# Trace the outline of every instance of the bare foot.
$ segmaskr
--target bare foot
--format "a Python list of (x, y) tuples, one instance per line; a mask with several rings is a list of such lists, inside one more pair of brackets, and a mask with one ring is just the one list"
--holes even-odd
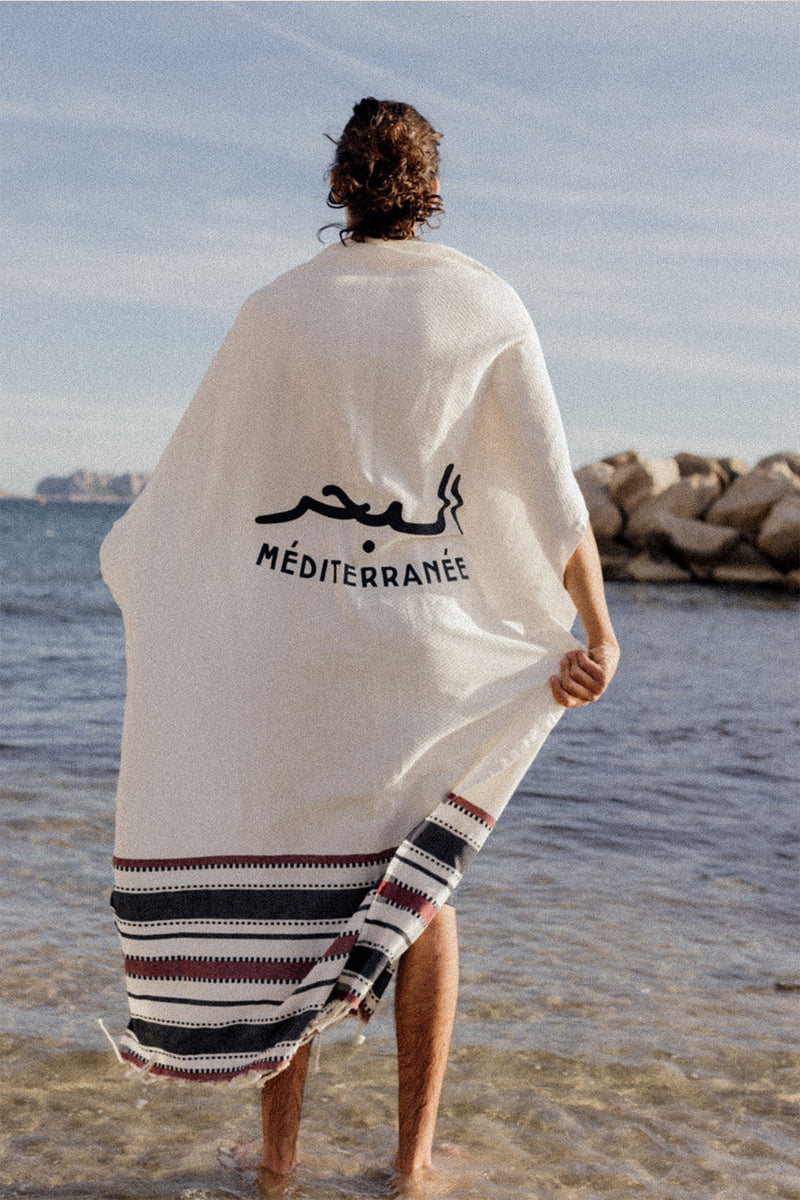
[(222, 1166), (238, 1172), (247, 1178), (248, 1183), (258, 1183), (260, 1195), (277, 1197), (284, 1194), (284, 1187), (291, 1182), (294, 1169), (285, 1174), (278, 1174), (262, 1166), (263, 1144), (260, 1139), (244, 1143), (219, 1146), (217, 1153), (218, 1160)]
[(276, 1200), (280, 1197), (285, 1197), (296, 1194), (295, 1186), (298, 1180), (293, 1167), (287, 1174), (277, 1174), (270, 1170), (262, 1167), (255, 1176), (259, 1189), (259, 1195), (266, 1197), (272, 1197)]
[(259, 1139), (244, 1143), (227, 1145), (218, 1147), (217, 1155), (219, 1163), (228, 1168), (242, 1172), (255, 1172), (260, 1170), (263, 1150), (263, 1144)]
[(413, 1170), (402, 1170), (395, 1161), (396, 1180), (398, 1188), (398, 1195), (407, 1200), (434, 1200), (461, 1186), (467, 1178), (473, 1179), (475, 1174), (469, 1153), (457, 1144), (444, 1142), (434, 1145), (430, 1163)]

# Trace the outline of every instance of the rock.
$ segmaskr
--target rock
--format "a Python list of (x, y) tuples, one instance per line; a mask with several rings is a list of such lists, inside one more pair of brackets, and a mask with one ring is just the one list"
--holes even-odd
[(68, 481), (65, 477), (47, 476), (38, 482), (35, 489), (35, 495), (48, 498), (63, 498), (68, 494), (66, 490)]
[(631, 463), (644, 461), (644, 457), (639, 451), (633, 449), (609, 456), (601, 460), (604, 463), (609, 465), (614, 468)]
[(677, 556), (689, 567), (717, 561), (730, 552), (742, 536), (736, 528), (710, 526), (699, 520), (682, 518), (669, 512), (661, 513), (656, 527), (651, 536), (659, 548), (666, 548)]
[(703, 516), (714, 501), (723, 492), (723, 484), (718, 474), (708, 473), (706, 474), (692, 474), (682, 478), (658, 497), (664, 507), (674, 515), (686, 519), (698, 519)]
[(756, 469), (761, 468), (770, 468), (775, 465), (783, 464), (787, 465), (794, 474), (800, 476), (800, 452), (785, 451), (770, 455), (756, 463)]
[(749, 465), (739, 458), (698, 455), (687, 452), (680, 452), (675, 457), (682, 477), (694, 474), (717, 474), (727, 484), (740, 475), (748, 474), (750, 470)]
[(740, 541), (722, 563), (712, 568), (711, 577), (717, 583), (746, 585), (771, 586), (786, 586), (783, 574), (774, 568), (756, 548), (744, 541)]
[(84, 469), (72, 473), (68, 480), (68, 492), (73, 496), (86, 497), (98, 494), (106, 494), (111, 480), (110, 474), (105, 473), (101, 474)]
[(690, 571), (693, 579), (698, 582), (704, 582), (708, 583), (713, 582), (712, 577), (712, 573), (715, 567), (714, 562), (702, 562), (698, 560), (693, 560), (687, 559), (684, 564)]
[(719, 466), (725, 474), (726, 478), (730, 482), (739, 477), (750, 473), (750, 466), (741, 459), (734, 457), (726, 457), (718, 459)]
[(83, 498), (92, 494), (98, 489), (100, 480), (110, 481), (110, 476), (100, 477), (95, 473), (80, 469), (65, 477), (52, 476), (44, 478), (36, 485), (35, 494), (55, 499)]
[(716, 457), (696, 455), (688, 452), (681, 452), (675, 455), (675, 460), (678, 465), (679, 471), (682, 478), (694, 475), (714, 475), (727, 481), (727, 474)]
[(752, 470), (741, 459), (681, 452), (673, 459), (651, 460), (632, 449), (580, 467), (575, 475), (585, 499), (597, 541), (605, 579), (656, 583), (695, 580), (744, 585), (767, 585), (800, 592), (800, 453), (786, 451), (767, 456)]
[(612, 499), (629, 515), (641, 502), (665, 491), (680, 478), (678, 466), (674, 459), (644, 460), (625, 463), (617, 468), (611, 481), (609, 490)]
[(722, 496), (714, 502), (706, 515), (706, 519), (710, 524), (731, 526), (753, 533), (757, 532), (773, 505), (788, 495), (800, 491), (800, 478), (794, 476), (787, 464), (782, 463), (768, 468), (756, 469), (736, 479)]
[(782, 574), (768, 565), (761, 566), (755, 565), (724, 565), (712, 568), (710, 577), (717, 583), (745, 586), (786, 586), (786, 581)]
[(639, 582), (650, 583), (661, 583), (686, 582), (691, 580), (690, 572), (672, 561), (655, 558), (647, 552), (642, 552), (629, 561), (625, 569), (625, 578)]
[(602, 460), (586, 464), (575, 471), (575, 477), (584, 493), (588, 490), (607, 490), (614, 473), (614, 467)]
[(645, 546), (650, 535), (658, 530), (661, 516), (667, 513), (680, 518), (693, 520), (701, 516), (722, 491), (722, 481), (718, 474), (695, 474), (682, 478), (658, 495), (642, 501), (631, 514), (625, 532), (625, 538), (640, 549)]
[(757, 545), (761, 551), (785, 570), (789, 570), (800, 565), (800, 494), (787, 495), (772, 507), (761, 528), (757, 541)]
[(623, 526), (623, 517), (620, 510), (610, 497), (608, 485), (615, 472), (612, 466), (603, 462), (596, 462), (580, 468), (575, 474), (589, 511), (592, 528), (596, 538), (614, 539), (621, 533)]
[(137, 474), (125, 473), (112, 478), (109, 485), (109, 491), (114, 495), (126, 499), (138, 496), (144, 487), (148, 477), (144, 474)]
[(598, 546), (604, 580), (623, 580), (627, 578), (627, 566), (633, 556), (631, 549), (625, 545), (605, 538), (598, 538)]
[(587, 498), (587, 506), (589, 510), (591, 526), (596, 537), (603, 537), (609, 539), (615, 538), (621, 533), (623, 526), (623, 516), (619, 509), (608, 496), (605, 500), (599, 499), (591, 500)]
[(122, 474), (114, 477), (109, 473), (99, 473), (81, 469), (65, 477), (48, 476), (36, 485), (35, 495), (49, 499), (57, 499), (77, 501), (87, 501), (100, 500), (106, 501), (131, 500), (137, 496), (149, 478), (146, 474)]

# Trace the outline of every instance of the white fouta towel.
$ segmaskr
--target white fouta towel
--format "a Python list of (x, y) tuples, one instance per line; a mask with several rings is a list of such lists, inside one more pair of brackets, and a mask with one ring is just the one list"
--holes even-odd
[(570, 631), (576, 611), (562, 584), (564, 568), (587, 526), (587, 512), (569, 464), (563, 430), (534, 327), (515, 291), (482, 265), (445, 246), (411, 239), (332, 245), (247, 299), (144, 491), (108, 534), (101, 549), (102, 571), (125, 620), (128, 682), (117, 806), (114, 907), (126, 961), (132, 1022), (121, 1041), (122, 1055), (156, 1075), (215, 1080), (280, 1071), (315, 1031), (349, 1013), (370, 1015), (398, 959), (451, 893), (561, 712), (547, 685), (563, 653), (577, 644)]

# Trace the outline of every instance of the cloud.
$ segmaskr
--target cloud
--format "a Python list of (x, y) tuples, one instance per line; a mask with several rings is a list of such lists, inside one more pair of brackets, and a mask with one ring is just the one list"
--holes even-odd
[(206, 227), (206, 237), (198, 237), (199, 245), (192, 249), (156, 247), (150, 250), (120, 249), (104, 244), (100, 238), (89, 240), (61, 236), (57, 230), (43, 230), (35, 225), (9, 224), (0, 233), (8, 250), (0, 269), (0, 282), (11, 291), (128, 305), (135, 304), (201, 311), (232, 315), (250, 292), (314, 253), (317, 247), (311, 237), (293, 239), (284, 234), (278, 242), (264, 225), (248, 231), (240, 228), (234, 237), (224, 228)]
[(42, 394), (15, 390), (5, 392), (3, 398), (5, 436), (0, 454), (0, 488), (10, 488), (24, 494), (30, 493), (39, 479), (49, 474), (64, 475), (81, 468), (115, 472), (149, 470), (153, 468), (176, 426), (187, 400), (146, 395), (126, 395), (123, 401), (82, 394)]
[(648, 214), (694, 222), (732, 223), (737, 221), (760, 227), (765, 222), (775, 223), (785, 234), (786, 223), (796, 218), (796, 205), (787, 199), (753, 201), (746, 195), (737, 202), (707, 200), (699, 191), (698, 185), (687, 185), (679, 191), (661, 192), (614, 187), (544, 186), (536, 183), (516, 185), (478, 178), (458, 179), (457, 186), (461, 194), (486, 202), (552, 209), (559, 212), (594, 213), (605, 215), (614, 212), (621, 217)]
[(651, 373), (655, 379), (667, 375), (694, 382), (703, 381), (721, 385), (730, 384), (782, 385), (800, 381), (800, 377), (796, 368), (753, 353), (743, 354), (724, 350), (708, 351), (691, 344), (679, 335), (673, 341), (623, 336), (612, 340), (583, 335), (577, 339), (572, 336), (561, 336), (557, 332), (548, 338), (548, 351), (566, 362), (574, 361), (606, 366), (622, 367), (631, 372)]
[(679, 131), (679, 141), (674, 128), (669, 128), (666, 134), (674, 149), (689, 142), (701, 147), (715, 147), (745, 154), (756, 154), (760, 156), (779, 156), (783, 161), (800, 158), (800, 139), (762, 126), (750, 125), (740, 122), (717, 122), (713, 123), (688, 125)]
[(419, 102), (445, 106), (463, 113), (479, 113), (483, 110), (478, 102), (459, 98), (433, 88), (411, 75), (398, 72), (345, 51), (339, 50), (331, 44), (290, 28), (285, 24), (264, 15), (261, 5), (258, 12), (243, 4), (228, 2), (221, 8), (224, 13), (267, 31), (270, 35), (299, 48), (340, 75), (358, 82), (359, 87), (381, 85), (400, 97), (413, 91)]
[[(12, 215), (2, 233), (12, 332), (26, 352), (11, 357), (8, 377), (32, 393), (11, 404), (20, 456), (23, 428), (41, 455), (40, 472), (72, 470), (79, 438), (97, 469), (147, 466), (164, 444), (185, 400), (122, 392), (135, 375), (176, 391), (205, 356), (248, 292), (318, 250), (313, 231), (325, 221), (323, 170), (331, 150), (320, 131), (346, 114), (348, 101), (370, 92), (410, 99), (445, 130), (443, 177), (448, 216), (440, 236), (489, 263), (517, 287), (543, 329), (544, 348), (565, 381), (566, 416), (577, 418), (588, 458), (636, 443), (651, 454), (673, 452), (669, 430), (696, 429), (715, 410), (717, 449), (747, 446), (793, 404), (789, 238), (796, 203), (789, 178), (798, 142), (789, 137), (790, 67), (783, 14), (777, 6), (497, 4), (225, 4), (6, 6), (18, 29), (6, 65), (8, 153), (16, 155), (5, 194)], [(680, 412), (675, 398), (690, 397), (699, 411)], [(98, 394), (107, 383), (119, 401), (106, 404)]]
[(230, 145), (265, 151), (302, 165), (317, 165), (322, 157), (317, 136), (304, 139), (282, 131), (279, 123), (266, 121), (258, 114), (249, 114), (229, 107), (200, 108), (194, 103), (181, 105), (165, 94), (128, 92), (119, 95), (108, 92), (64, 88), (58, 95), (33, 101), (0, 100), (0, 120), (12, 123), (47, 125), (80, 130), (98, 130), (111, 133), (124, 131), (184, 140), (209, 145)]

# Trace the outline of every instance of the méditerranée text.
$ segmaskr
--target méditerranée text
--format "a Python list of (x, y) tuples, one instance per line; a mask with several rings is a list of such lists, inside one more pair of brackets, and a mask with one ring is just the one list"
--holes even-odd
[(256, 561), (257, 566), (268, 565), (271, 570), (303, 579), (354, 587), (368, 588), (422, 586), (439, 583), (456, 583), (469, 578), (463, 556), (449, 556), (446, 548), (442, 556), (422, 561), (416, 564), (408, 562), (395, 565), (357, 566), (342, 560), (316, 557), (301, 551), (296, 540), (287, 548), (282, 548), (276, 544), (262, 543)]

